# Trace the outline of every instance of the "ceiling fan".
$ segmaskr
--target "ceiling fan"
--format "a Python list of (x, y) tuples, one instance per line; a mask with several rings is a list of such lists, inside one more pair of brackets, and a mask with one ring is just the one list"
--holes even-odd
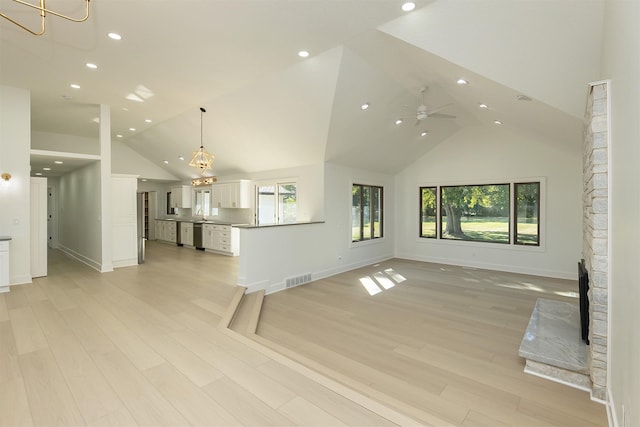
[(428, 118), (443, 118), (452, 119), (457, 117), (454, 115), (440, 113), (440, 111), (455, 105), (451, 103), (439, 106), (431, 109), (426, 105), (425, 100), (425, 93), (429, 87), (425, 86), (420, 89), (422, 101), (421, 105), (418, 106), (416, 112), (410, 115), (404, 116), (407, 118), (416, 118), (416, 126), (420, 124), (424, 120)]

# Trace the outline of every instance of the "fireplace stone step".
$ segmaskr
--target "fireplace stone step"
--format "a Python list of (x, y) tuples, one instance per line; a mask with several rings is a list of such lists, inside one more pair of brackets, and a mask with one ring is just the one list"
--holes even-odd
[(525, 372), (546, 378), (582, 389), (591, 390), (591, 384), (588, 367), (587, 345), (581, 340), (579, 305), (567, 302), (541, 298), (537, 300), (519, 350), (519, 355), (526, 359)]

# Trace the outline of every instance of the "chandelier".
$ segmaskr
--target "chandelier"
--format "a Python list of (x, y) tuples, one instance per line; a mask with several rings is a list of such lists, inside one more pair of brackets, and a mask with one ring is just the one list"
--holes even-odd
[(84, 0), (86, 5), (85, 16), (81, 18), (74, 18), (46, 8), (45, 0), (39, 0), (39, 6), (31, 4), (22, 0), (12, 0), (14, 2), (37, 10), (41, 18), (41, 27), (39, 33), (33, 30), (11, 18), (0, 11), (0, 16), (6, 19), (19, 27), (36, 36), (43, 35), (45, 32), (45, 19), (47, 13), (73, 22), (85, 22), (89, 17), (89, 4), (90, 0)]
[(214, 160), (214, 156), (208, 152), (203, 148), (203, 115), (206, 111), (204, 108), (200, 107), (201, 115), (201, 144), (199, 150), (193, 153), (193, 157), (189, 164), (189, 165), (198, 169), (200, 174), (203, 175), (205, 174), (207, 170), (210, 170)]

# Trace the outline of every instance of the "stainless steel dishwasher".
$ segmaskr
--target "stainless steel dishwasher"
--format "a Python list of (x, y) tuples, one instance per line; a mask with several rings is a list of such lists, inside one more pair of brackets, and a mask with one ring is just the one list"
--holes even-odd
[(195, 248), (200, 250), (204, 250), (203, 243), (203, 226), (202, 228), (203, 223), (199, 222), (195, 222), (193, 225), (193, 241)]

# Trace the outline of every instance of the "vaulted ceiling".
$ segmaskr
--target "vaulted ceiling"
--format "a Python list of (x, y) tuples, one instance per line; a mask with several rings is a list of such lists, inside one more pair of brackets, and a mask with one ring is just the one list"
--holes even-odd
[[(314, 164), (325, 160), (394, 174), (462, 128), (472, 126), (495, 126), (495, 120), (560, 144), (579, 144), (588, 83), (599, 79), (603, 5), (602, 1), (418, 0), (416, 10), (403, 13), (400, 0), (367, 0), (161, 0), (93, 0), (90, 19), (83, 23), (72, 23), (49, 16), (45, 36), (35, 37), (4, 20), (0, 23), (0, 84), (30, 89), (32, 97), (32, 131), (97, 139), (98, 104), (110, 105), (113, 143), (126, 145), (177, 178), (186, 179), (197, 176), (185, 163), (200, 144), (200, 107), (205, 107), (203, 140), (205, 147), (216, 155), (213, 172), (217, 176)], [(0, 11), (33, 26), (38, 26), (34, 12), (7, 0), (0, 0)], [(441, 112), (456, 118), (428, 118), (416, 124), (415, 111), (421, 103), (420, 89), (426, 86), (425, 103), (430, 108), (448, 105)], [(47, 6), (70, 14), (81, 15), (83, 0), (48, 0)], [(122, 34), (120, 42), (107, 38), (108, 31)], [(296, 56), (301, 49), (311, 52), (307, 59)], [(84, 66), (89, 61), (98, 65), (95, 71)], [(393, 123), (400, 116), (406, 118), (400, 126)], [(470, 82), (466, 85), (456, 84), (459, 77)], [(35, 155), (32, 164), (46, 160)], [(370, 106), (366, 111), (359, 108), (366, 101)]]

